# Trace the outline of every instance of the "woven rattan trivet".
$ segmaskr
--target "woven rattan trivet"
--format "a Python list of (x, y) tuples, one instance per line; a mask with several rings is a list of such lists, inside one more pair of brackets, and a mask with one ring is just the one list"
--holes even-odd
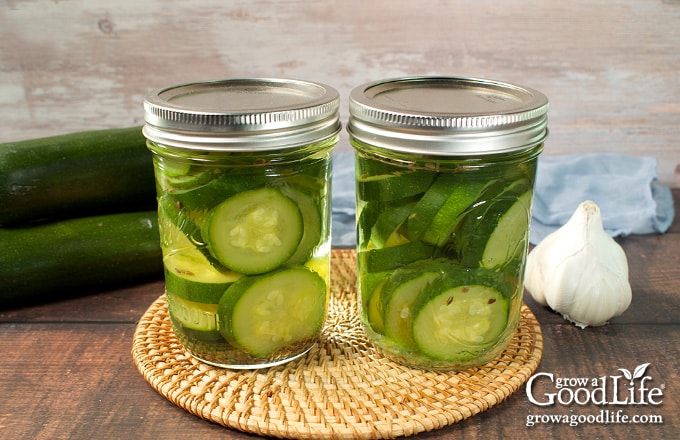
[(267, 369), (238, 371), (217, 368), (198, 362), (185, 352), (173, 334), (164, 296), (160, 296), (145, 313), (138, 324), (134, 337), (132, 353), (138, 369), (153, 388), (178, 406), (195, 415), (227, 427), (251, 433), (282, 438), (316, 439), (323, 438), (393, 438), (441, 428), (477, 414), (501, 402), (520, 387), (537, 368), (542, 355), (543, 343), (539, 324), (527, 306), (523, 305), (519, 327), (508, 348), (495, 360), (484, 366), (455, 373), (427, 372), (402, 366), (386, 359), (374, 349), (361, 329), (355, 296), (355, 252), (348, 249), (335, 249), (332, 256), (333, 280), (329, 318), (320, 340), (306, 356), (283, 365)]

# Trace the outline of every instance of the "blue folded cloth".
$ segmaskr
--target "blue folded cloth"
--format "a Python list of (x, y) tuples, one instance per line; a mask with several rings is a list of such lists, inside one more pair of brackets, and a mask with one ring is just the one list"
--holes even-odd
[[(657, 183), (656, 159), (651, 157), (635, 157), (618, 154), (601, 153), (550, 156), (544, 155), (539, 157), (530, 234), (531, 244), (537, 244), (546, 236), (566, 223), (580, 203), (586, 200), (594, 201), (600, 208), (605, 229), (612, 237), (633, 234), (663, 233), (670, 227), (674, 214), (673, 201), (670, 189)], [(332, 186), (332, 241), (334, 246), (352, 246), (356, 244), (354, 156), (352, 152), (335, 153)]]
[(591, 200), (599, 206), (605, 230), (612, 236), (622, 236), (633, 234), (663, 233), (669, 228), (673, 220), (674, 211), (671, 190), (657, 183), (657, 163), (654, 157), (635, 157), (627, 155), (608, 153), (541, 156), (539, 160), (535, 187), (530, 238), (531, 243), (536, 244), (567, 222), (582, 201)]
[(356, 242), (355, 197), (355, 177), (354, 156), (353, 152), (335, 152), (333, 159), (333, 171), (331, 184), (332, 188), (332, 246), (339, 247), (354, 246)]

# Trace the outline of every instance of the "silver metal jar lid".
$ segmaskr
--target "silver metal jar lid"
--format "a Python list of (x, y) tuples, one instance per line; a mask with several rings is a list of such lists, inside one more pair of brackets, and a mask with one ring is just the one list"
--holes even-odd
[(335, 89), (324, 84), (288, 79), (256, 78), (235, 78), (223, 80), (183, 84), (156, 90), (144, 99), (145, 120), (144, 133), (147, 139), (161, 144), (183, 149), (217, 151), (242, 151), (287, 149), (323, 140), (336, 135), (341, 129), (338, 112), (339, 106), (339, 94)]
[(451, 77), (408, 77), (366, 83), (353, 89), (350, 96), (350, 117), (347, 129), (352, 137), (367, 144), (393, 151), (439, 156), (466, 156), (518, 152), (543, 142), (547, 135), (547, 122), (548, 100), (544, 94), (532, 89), (512, 84), (482, 79)]

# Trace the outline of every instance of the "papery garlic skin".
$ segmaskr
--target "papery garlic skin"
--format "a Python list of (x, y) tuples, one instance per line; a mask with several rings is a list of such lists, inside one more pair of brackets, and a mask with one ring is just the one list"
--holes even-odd
[(593, 201), (584, 201), (576, 210), (568, 222), (556, 231), (549, 235), (530, 252), (527, 261), (525, 277), (525, 288), (539, 304), (548, 306), (581, 328), (604, 325), (612, 318), (621, 315), (629, 306), (632, 299), (632, 293), (628, 278), (628, 265), (625, 253), (621, 247), (604, 231), (599, 208)]

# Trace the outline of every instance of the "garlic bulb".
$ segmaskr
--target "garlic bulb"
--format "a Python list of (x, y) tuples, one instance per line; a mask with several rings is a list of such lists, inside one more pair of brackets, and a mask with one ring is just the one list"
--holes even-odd
[(630, 305), (632, 294), (628, 278), (628, 266), (626, 256), (622, 248), (604, 231), (599, 207), (591, 200), (581, 203), (568, 222), (559, 229), (549, 235), (530, 252), (526, 265), (525, 287), (538, 303), (548, 306), (581, 328), (606, 324), (611, 318), (621, 315)]

